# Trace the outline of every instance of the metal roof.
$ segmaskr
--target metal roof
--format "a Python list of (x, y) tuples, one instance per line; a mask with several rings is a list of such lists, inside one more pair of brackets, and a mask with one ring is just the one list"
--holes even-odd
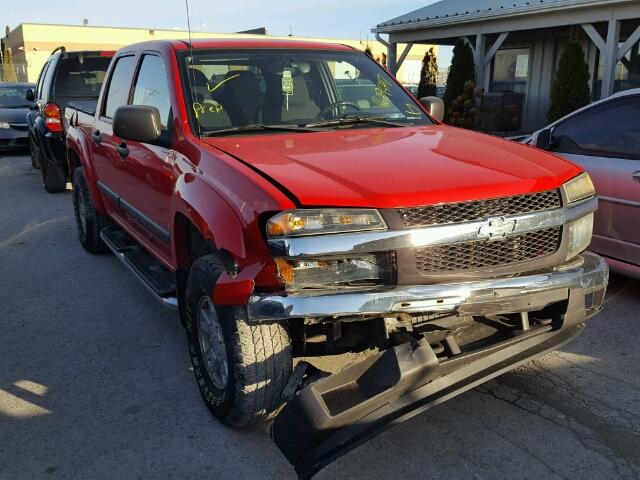
[(559, 9), (584, 8), (590, 6), (599, 6), (610, 3), (629, 3), (637, 0), (440, 0), (440, 1), (377, 25), (372, 31), (382, 33), (392, 31), (405, 30), (419, 27), (423, 28), (455, 22), (457, 24), (477, 21), (499, 16), (503, 17), (513, 15), (534, 15), (540, 12)]

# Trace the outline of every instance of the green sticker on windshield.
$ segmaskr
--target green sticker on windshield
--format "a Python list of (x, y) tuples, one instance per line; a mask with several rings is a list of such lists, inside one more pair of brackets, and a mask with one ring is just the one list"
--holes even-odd
[(285, 96), (286, 110), (289, 111), (289, 96), (293, 95), (294, 91), (294, 87), (292, 73), (290, 70), (284, 70), (282, 80), (282, 92)]
[(391, 96), (391, 84), (378, 73), (377, 78), (376, 86), (374, 90), (374, 94), (371, 100), (373, 104), (379, 107), (386, 108), (391, 107), (391, 101), (389, 97)]

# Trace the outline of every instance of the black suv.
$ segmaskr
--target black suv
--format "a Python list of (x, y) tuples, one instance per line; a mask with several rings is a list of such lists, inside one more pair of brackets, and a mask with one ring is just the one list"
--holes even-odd
[(40, 73), (35, 90), (27, 90), (26, 99), (33, 103), (27, 116), (32, 163), (35, 168), (42, 168), (42, 172), (45, 189), (51, 193), (61, 192), (65, 190), (68, 177), (68, 170), (65, 153), (62, 115), (66, 106), (72, 104), (82, 110), (94, 111), (103, 81), (114, 51), (83, 51), (67, 52), (63, 46), (53, 51)]

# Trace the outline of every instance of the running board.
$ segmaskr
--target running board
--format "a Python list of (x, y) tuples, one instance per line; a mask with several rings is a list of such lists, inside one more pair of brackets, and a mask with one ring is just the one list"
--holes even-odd
[(134, 274), (163, 306), (173, 309), (178, 309), (175, 280), (175, 274), (162, 265), (130, 236), (118, 227), (109, 227), (101, 231), (100, 235), (102, 240), (122, 263)]

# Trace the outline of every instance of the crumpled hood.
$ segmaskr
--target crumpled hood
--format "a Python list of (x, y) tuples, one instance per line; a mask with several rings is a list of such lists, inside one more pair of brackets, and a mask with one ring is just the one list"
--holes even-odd
[(418, 127), (394, 128), (353, 129), (315, 133), (272, 134), (206, 138), (205, 142), (251, 165), (290, 191), (303, 206), (342, 206), (392, 208), (481, 199), (535, 192), (555, 188), (581, 172), (577, 166), (541, 150), (491, 136), (440, 125)]

